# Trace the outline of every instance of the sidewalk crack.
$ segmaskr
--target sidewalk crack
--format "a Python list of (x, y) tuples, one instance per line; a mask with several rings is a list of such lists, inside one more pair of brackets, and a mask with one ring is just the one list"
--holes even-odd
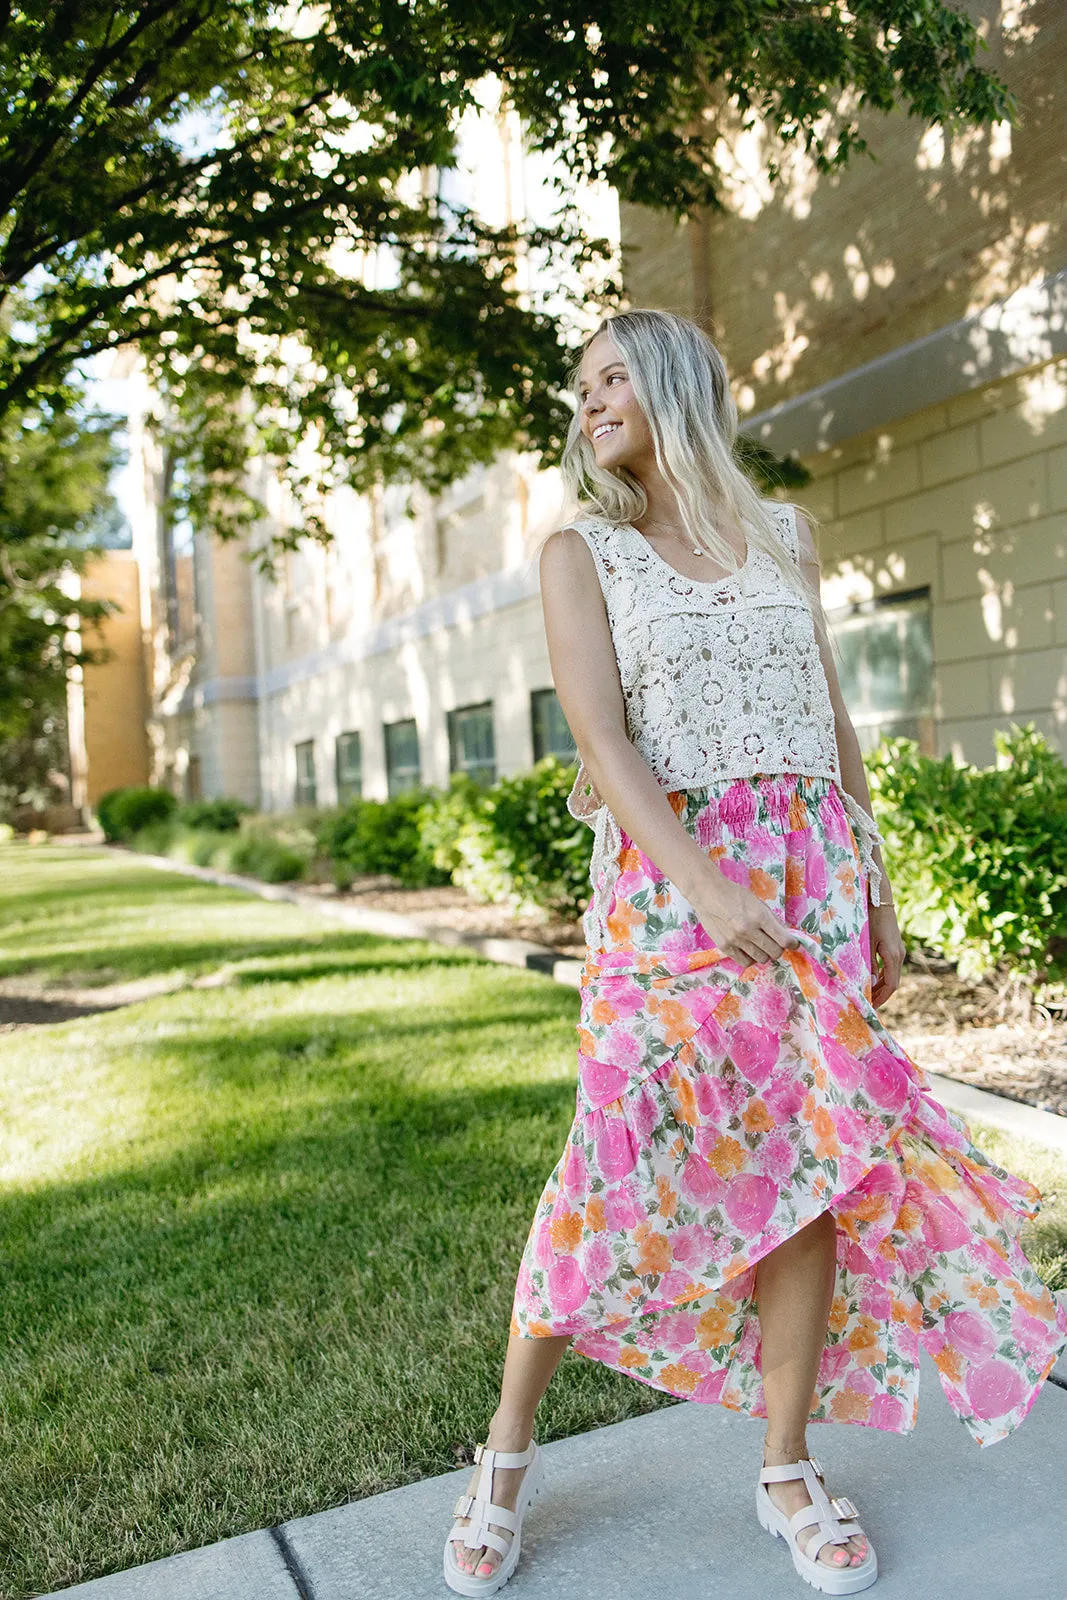
[(312, 1584), (286, 1534), (283, 1526), (274, 1526), (269, 1531), (272, 1539), (281, 1554), (287, 1570), (301, 1600), (316, 1600)]

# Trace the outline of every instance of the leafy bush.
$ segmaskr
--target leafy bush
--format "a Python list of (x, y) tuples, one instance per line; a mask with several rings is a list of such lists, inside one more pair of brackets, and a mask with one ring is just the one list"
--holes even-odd
[(499, 780), (485, 795), (481, 805), (460, 827), (450, 850), (460, 858), (452, 874), (453, 880), (478, 899), (510, 902), (519, 912), (538, 908), (562, 915), (579, 915), (589, 895), (588, 875), (592, 836), (587, 824), (572, 818), (565, 805), (575, 777), (575, 766), (548, 755), (527, 772)]
[(871, 795), (886, 843), (885, 856), (902, 931), (956, 963), (963, 977), (980, 977), (1000, 965), (1021, 976), (1054, 986), (1067, 978), (1067, 842), (1063, 823), (1067, 798), (1067, 767), (1032, 723), (993, 735), (999, 764), (983, 769), (921, 755), (914, 740), (886, 739), (864, 759)]
[(256, 877), (268, 883), (277, 883), (297, 880), (304, 876), (307, 858), (297, 850), (267, 833), (255, 829), (241, 834), (231, 845), (226, 870)]
[(177, 798), (166, 789), (132, 786), (109, 791), (97, 802), (96, 813), (106, 839), (110, 842), (130, 839), (140, 830), (152, 823), (166, 821), (172, 817), (178, 806)]
[(190, 829), (211, 831), (217, 833), (238, 832), (242, 816), (252, 814), (253, 808), (240, 800), (228, 798), (217, 798), (189, 802), (181, 806), (176, 813), (176, 821)]
[(355, 874), (390, 874), (408, 887), (425, 887), (448, 883), (449, 871), (438, 866), (422, 840), (420, 819), (426, 807), (438, 804), (438, 792), (420, 786), (384, 801), (359, 799), (321, 818), (315, 833), (316, 850)]

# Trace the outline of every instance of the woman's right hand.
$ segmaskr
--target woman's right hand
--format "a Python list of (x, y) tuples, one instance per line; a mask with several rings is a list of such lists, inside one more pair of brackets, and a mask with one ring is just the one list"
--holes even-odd
[(791, 929), (751, 890), (726, 877), (715, 862), (710, 862), (708, 872), (688, 897), (700, 922), (718, 950), (744, 967), (778, 959), (787, 947), (797, 948), (803, 945), (804, 939)]

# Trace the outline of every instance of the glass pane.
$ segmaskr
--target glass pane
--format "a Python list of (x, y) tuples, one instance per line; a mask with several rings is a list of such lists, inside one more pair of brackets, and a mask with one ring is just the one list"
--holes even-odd
[(451, 771), (462, 770), (486, 784), (495, 782), (495, 745), (491, 701), (477, 706), (456, 709), (448, 713)]
[(534, 757), (535, 763), (550, 753), (566, 763), (577, 761), (577, 749), (554, 688), (532, 691), (531, 699)]
[(338, 802), (343, 805), (361, 796), (361, 735), (357, 732), (347, 732), (337, 736), (335, 756)]
[(316, 805), (316, 790), (313, 741), (305, 741), (295, 745), (296, 771), (295, 805)]
[(917, 739), (924, 750), (932, 739), (933, 693), (933, 656), (929, 593), (903, 599), (891, 597), (863, 604), (831, 618), (829, 623), (842, 652), (837, 671), (845, 702), (863, 750), (871, 750), (883, 736), (902, 736)]
[(388, 790), (389, 796), (417, 786), (420, 780), (420, 773), (417, 725), (414, 718), (384, 726)]

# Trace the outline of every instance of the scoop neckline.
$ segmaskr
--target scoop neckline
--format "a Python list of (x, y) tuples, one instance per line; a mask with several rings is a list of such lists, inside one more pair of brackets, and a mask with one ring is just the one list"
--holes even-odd
[(665, 568), (672, 575), (699, 588), (714, 589), (737, 580), (747, 572), (755, 557), (755, 547), (750, 538), (746, 536), (746, 554), (744, 562), (735, 572), (728, 574), (717, 580), (704, 580), (692, 578), (676, 569), (660, 555), (647, 541), (644, 535), (633, 524), (621, 524), (640, 539), (655, 561)]

